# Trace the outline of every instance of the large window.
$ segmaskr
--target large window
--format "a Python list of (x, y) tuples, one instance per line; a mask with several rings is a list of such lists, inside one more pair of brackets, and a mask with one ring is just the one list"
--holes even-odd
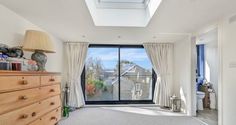
[(83, 75), (83, 83), (82, 81), (84, 92), (86, 104), (96, 104), (101, 103), (99, 104), (114, 103), (152, 103), (153, 95), (154, 81), (153, 79), (154, 73), (152, 69), (152, 66), (144, 49), (143, 46), (137, 46), (129, 45), (131, 46), (119, 45), (90, 45)]

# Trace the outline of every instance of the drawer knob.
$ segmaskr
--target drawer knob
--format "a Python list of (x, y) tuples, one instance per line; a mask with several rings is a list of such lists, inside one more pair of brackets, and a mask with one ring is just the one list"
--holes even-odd
[(33, 117), (37, 115), (36, 112), (33, 112), (32, 114), (32, 118)]
[(20, 84), (23, 85), (27, 85), (28, 83), (28, 81), (26, 80), (22, 80)]
[(51, 102), (50, 105), (55, 105), (55, 103), (53, 102)]
[(57, 122), (57, 118), (55, 117), (51, 117), (51, 120), (56, 120)]
[(28, 115), (26, 114), (24, 114), (20, 116), (20, 119), (24, 119), (28, 118)]
[(55, 90), (54, 89), (50, 89), (50, 92), (55, 92)]
[(26, 96), (20, 96), (19, 99), (22, 100), (27, 100), (29, 98)]
[(55, 80), (56, 79), (52, 78), (48, 80), (51, 82), (54, 82)]

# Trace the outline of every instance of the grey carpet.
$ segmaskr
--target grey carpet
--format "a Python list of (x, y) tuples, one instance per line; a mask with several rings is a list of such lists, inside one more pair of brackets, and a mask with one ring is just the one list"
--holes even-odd
[(75, 111), (71, 113), (69, 118), (60, 121), (58, 125), (205, 125), (205, 124), (198, 120), (194, 118), (183, 115), (185, 114), (177, 113), (172, 113), (172, 112), (159, 109), (152, 108), (136, 107), (95, 107), (91, 108), (83, 108), (79, 110)]

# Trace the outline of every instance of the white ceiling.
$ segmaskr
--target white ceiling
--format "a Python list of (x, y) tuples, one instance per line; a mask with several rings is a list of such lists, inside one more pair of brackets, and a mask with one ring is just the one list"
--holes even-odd
[(168, 41), (168, 42), (175, 41), (184, 37), (188, 33), (194, 32), (196, 30), (214, 22), (225, 15), (236, 12), (236, 0), (163, 0), (161, 4), (151, 20), (147, 27), (142, 28), (126, 27), (96, 27), (93, 22), (86, 5), (84, 0), (0, 0), (0, 3), (27, 19), (33, 23), (50, 32), (57, 36), (63, 40), (78, 41), (88, 41), (94, 43), (128, 43), (132, 44), (145, 42), (148, 41), (157, 41), (161, 42)]
[(218, 29), (216, 28), (213, 29), (207, 32), (203, 33), (199, 35), (198, 34), (197, 40), (197, 44), (205, 44), (217, 46), (218, 44)]

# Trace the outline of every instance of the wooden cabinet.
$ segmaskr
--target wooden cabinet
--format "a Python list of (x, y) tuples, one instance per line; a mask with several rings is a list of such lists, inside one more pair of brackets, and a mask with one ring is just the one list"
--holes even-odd
[(0, 125), (29, 125), (27, 124), (34, 125), (54, 125), (60, 120), (61, 116), (61, 98), (60, 93), (61, 95), (60, 82), (60, 73), (40, 72), (27, 72), (5, 71), (0, 71)]

